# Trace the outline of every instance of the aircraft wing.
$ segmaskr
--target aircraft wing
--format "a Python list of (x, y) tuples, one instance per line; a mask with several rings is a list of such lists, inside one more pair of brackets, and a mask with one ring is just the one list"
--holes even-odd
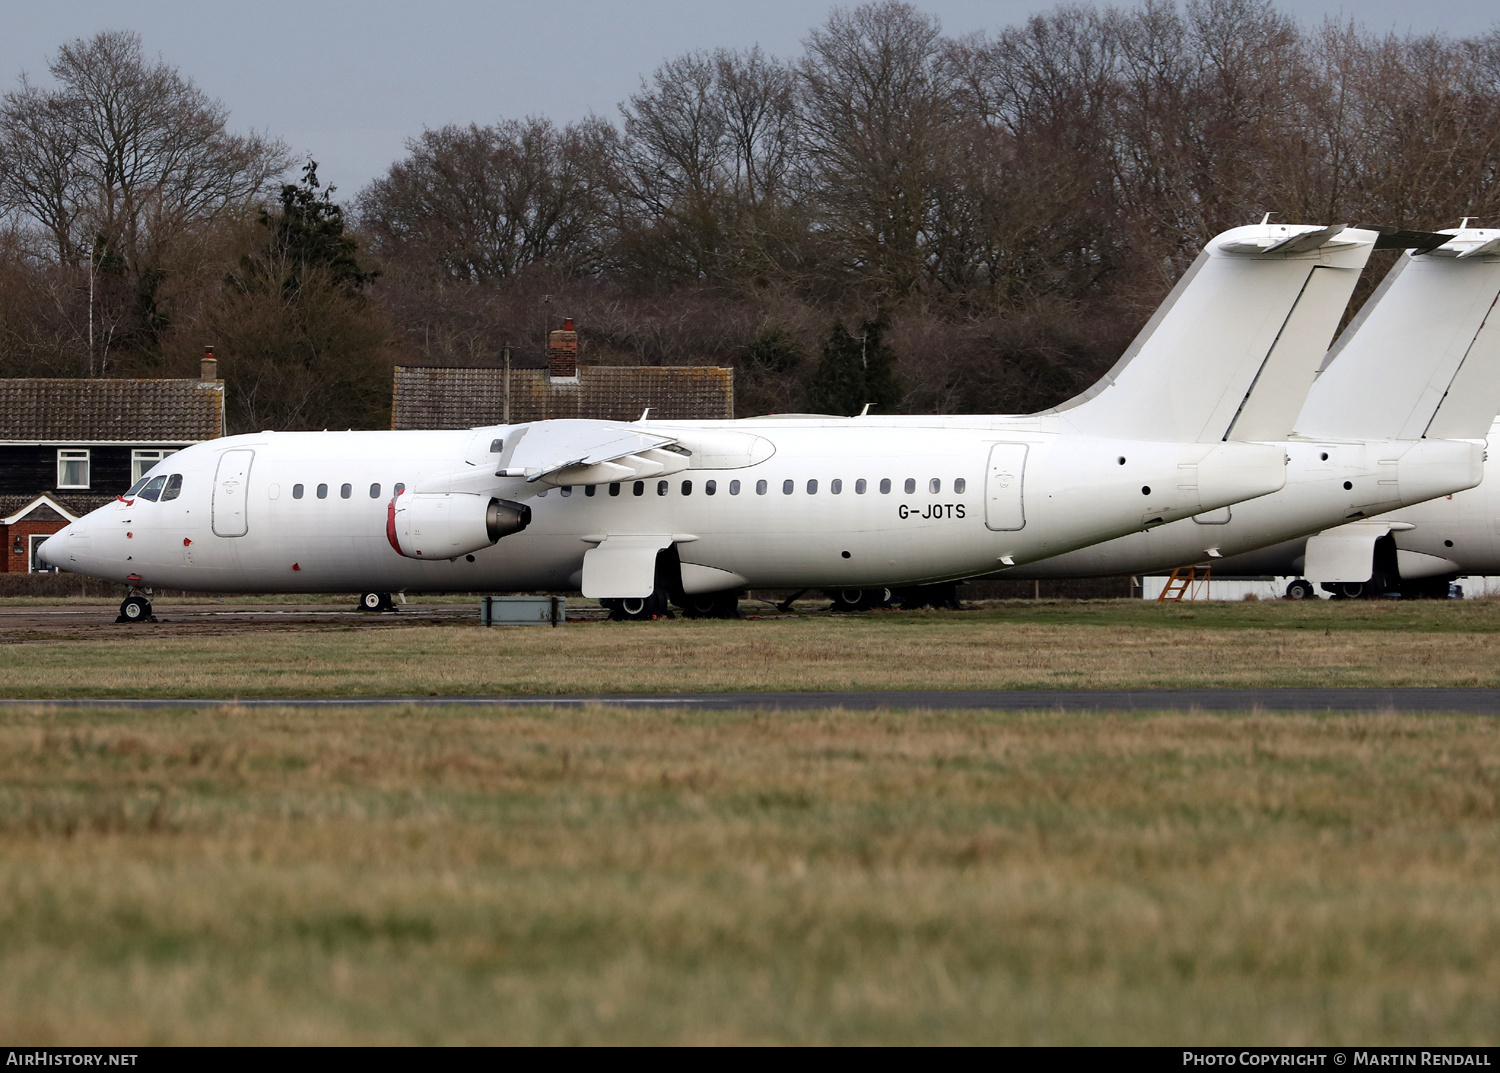
[(688, 455), (670, 450), (678, 441), (660, 432), (634, 429), (603, 421), (566, 419), (531, 423), (511, 428), (504, 438), (496, 476), (522, 478), (528, 483), (543, 482), (551, 486), (600, 484), (653, 477), (687, 468)]

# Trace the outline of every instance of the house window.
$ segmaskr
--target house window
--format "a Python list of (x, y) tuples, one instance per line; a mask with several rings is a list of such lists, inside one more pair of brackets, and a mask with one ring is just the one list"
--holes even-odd
[(176, 453), (173, 449), (133, 449), (131, 460), (131, 475), (132, 485), (143, 477), (153, 467), (164, 458)]
[(86, 489), (90, 487), (90, 451), (86, 449), (58, 449), (57, 454), (57, 488)]

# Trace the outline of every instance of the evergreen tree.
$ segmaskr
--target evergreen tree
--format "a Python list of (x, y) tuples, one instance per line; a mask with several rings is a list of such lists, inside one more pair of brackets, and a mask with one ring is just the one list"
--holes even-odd
[(335, 187), (322, 188), (316, 173), (317, 161), (309, 160), (303, 169), (301, 182), (281, 185), (279, 211), (261, 209), (258, 222), (268, 233), (263, 249), (241, 260), (242, 277), (236, 282), (246, 290), (258, 283), (276, 283), (288, 297), (300, 290), (309, 271), (315, 271), (320, 279), (346, 295), (355, 295), (376, 278), (379, 272), (363, 270), (357, 258), (358, 244), (346, 231), (343, 208), (331, 199)]
[(806, 404), (810, 412), (852, 416), (861, 412), (867, 404), (882, 413), (894, 413), (901, 402), (902, 394), (895, 372), (896, 353), (883, 341), (887, 325), (883, 316), (864, 323), (859, 336), (851, 335), (840, 320), (835, 323), (807, 387)]

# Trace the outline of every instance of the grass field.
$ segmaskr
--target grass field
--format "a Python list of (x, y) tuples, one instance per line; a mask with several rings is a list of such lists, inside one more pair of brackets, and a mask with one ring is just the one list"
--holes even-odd
[[(649, 1042), (1492, 1044), (1500, 1032), (1500, 727), (1486, 717), (817, 711), (785, 713), (526, 708), (68, 710), (9, 704), (0, 709), (0, 1038), (15, 1044)], [(1093, 604), (1026, 602), (969, 612), (497, 629), (458, 625), (178, 630), (107, 625), (0, 631), (0, 694), (80, 697), (1032, 686), (1499, 684), (1500, 603), (1247, 604), (1168, 608), (1128, 601)]]
[(14, 1044), (530, 1042), (1494, 1043), (1500, 1019), (1500, 749), (1492, 720), (1459, 717), (814, 713), (666, 713), (601, 709), (479, 713), (456, 709), (79, 712), (8, 708), (0, 724), (0, 1037)]
[(313, 629), (290, 626), (241, 632), (196, 625), (171, 632), (152, 626), (116, 627), (102, 607), (99, 623), (47, 632), (0, 632), (0, 695), (12, 697), (258, 697), (402, 694), (427, 695), (915, 688), (1097, 688), (1387, 685), (1500, 686), (1500, 601), (1246, 603), (1173, 607), (1123, 600), (1088, 603), (1019, 601), (967, 612), (879, 612), (846, 617), (821, 615), (741, 621), (584, 622), (560, 629), (455, 625), (361, 628), (355, 615), (349, 624)]

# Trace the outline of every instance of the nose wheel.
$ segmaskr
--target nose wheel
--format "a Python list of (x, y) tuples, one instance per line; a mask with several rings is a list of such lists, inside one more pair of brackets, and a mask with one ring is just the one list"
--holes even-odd
[(121, 623), (153, 622), (157, 621), (153, 613), (150, 600), (143, 596), (131, 595), (122, 602), (116, 622)]
[(359, 604), (360, 610), (371, 612), (386, 612), (395, 610), (391, 593), (375, 592), (363, 592), (360, 597)]

